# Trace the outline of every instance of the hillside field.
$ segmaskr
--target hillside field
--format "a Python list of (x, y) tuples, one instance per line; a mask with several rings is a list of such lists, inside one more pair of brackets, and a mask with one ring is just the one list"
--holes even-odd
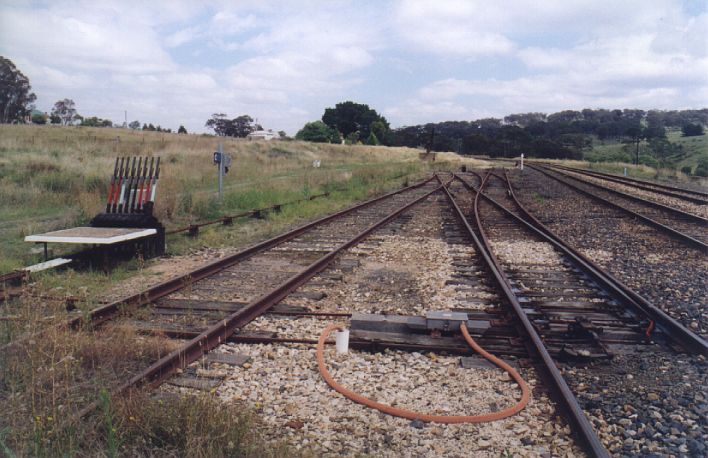
[[(203, 135), (184, 135), (116, 129), (20, 125), (1, 125), (0, 133), (0, 272), (5, 272), (40, 260), (38, 254), (29, 252), (32, 246), (22, 241), (25, 235), (86, 224), (104, 205), (116, 156), (161, 156), (162, 166), (156, 201), (156, 212), (168, 229), (279, 203), (290, 202), (326, 192), (332, 193), (328, 197), (284, 207), (282, 213), (272, 215), (255, 230), (249, 220), (239, 221), (232, 231), (211, 234), (210, 244), (238, 244), (250, 237), (258, 237), (282, 230), (286, 226), (330, 212), (420, 178), (434, 168), (446, 168), (463, 160), (452, 154), (441, 154), (435, 164), (420, 162), (416, 149), (322, 144), (293, 141), (252, 142), (244, 140)], [(225, 151), (233, 156), (233, 167), (225, 177), (223, 203), (217, 199), (217, 170), (212, 161), (212, 153), (221, 141)], [(182, 236), (169, 237), (167, 246), (173, 254), (210, 238), (208, 230), (200, 240), (191, 242)], [(321, 160), (320, 168), (313, 168), (313, 160)]]

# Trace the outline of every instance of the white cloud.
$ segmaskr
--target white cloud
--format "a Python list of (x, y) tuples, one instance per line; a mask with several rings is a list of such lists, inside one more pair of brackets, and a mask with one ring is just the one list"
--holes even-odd
[(524, 111), (548, 111), (589, 106), (665, 108), (708, 105), (707, 58), (708, 14), (687, 14), (678, 0), (625, 0), (569, 0), (564, 2), (533, 0), (445, 0), (360, 3), (346, 0), (328, 2), (305, 0), (294, 2), (263, 1), (247, 3), (215, 0), (198, 4), (188, 0), (130, 1), (57, 0), (49, 3), (0, 3), (0, 53), (12, 59), (30, 79), (43, 110), (59, 98), (72, 97), (83, 114), (120, 119), (125, 108), (132, 119), (200, 131), (211, 112), (222, 111), (234, 116), (247, 112), (267, 126), (293, 133), (307, 121), (320, 117), (324, 108), (346, 99), (365, 101), (386, 115), (394, 125), (480, 117)]

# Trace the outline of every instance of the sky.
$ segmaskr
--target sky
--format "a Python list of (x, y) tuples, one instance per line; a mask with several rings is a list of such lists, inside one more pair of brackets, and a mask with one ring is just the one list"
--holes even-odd
[(325, 108), (347, 100), (365, 103), (385, 116), (393, 127), (451, 120), (469, 120), (527, 112), (545, 112), (589, 108), (687, 109), (708, 107), (708, 0), (528, 0), (274, 1), (262, 0), (238, 1), (158, 0), (22, 1), (0, 0), (0, 54), (10, 59), (28, 77), (37, 96), (36, 108), (48, 112), (58, 99), (73, 98), (79, 113), (123, 122), (126, 109), (128, 119), (176, 129), (181, 123), (191, 132), (206, 132), (205, 123), (212, 113), (225, 113), (232, 118), (247, 113), (265, 128), (293, 134), (307, 122), (321, 118)]

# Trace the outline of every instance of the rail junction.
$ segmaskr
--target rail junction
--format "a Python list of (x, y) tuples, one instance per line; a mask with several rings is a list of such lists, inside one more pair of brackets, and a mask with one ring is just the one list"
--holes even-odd
[[(68, 325), (77, 329), (89, 326), (107, 334), (125, 329), (175, 339), (175, 349), (114, 386), (114, 396), (141, 388), (154, 389), (160, 395), (212, 391), (227, 400), (269, 399), (271, 406), (259, 407), (274, 438), (284, 436), (330, 453), (400, 453), (418, 446), (417, 453), (450, 454), (448, 446), (432, 447), (436, 439), (453, 448), (464, 444), (469, 453), (504, 453), (596, 456), (658, 454), (699, 455), (708, 436), (700, 409), (705, 409), (704, 387), (689, 385), (705, 379), (708, 353), (705, 292), (707, 194), (537, 163), (524, 172), (499, 169), (436, 174), (426, 180), (302, 226), (69, 320)], [(567, 201), (569, 191), (593, 213), (593, 221), (611, 221), (612, 236), (632, 225), (641, 227), (641, 234), (625, 234), (642, 244), (652, 239), (655, 249), (680, 250), (680, 259), (700, 269), (694, 293), (671, 299), (626, 268), (647, 269), (634, 257), (583, 235), (567, 236), (580, 223)], [(324, 367), (341, 383), (382, 403), (437, 416), (483, 416), (518, 402), (526, 382), (531, 386), (531, 402), (519, 415), (480, 426), (449, 426), (446, 431), (413, 417), (389, 419), (330, 391), (319, 374)], [(332, 322), (349, 330), (350, 355), (335, 354), (332, 340), (323, 339), (322, 365), (318, 371), (314, 355), (321, 331)], [(526, 381), (517, 384), (479, 357), (466, 341), (465, 332), (486, 351), (512, 365)], [(324, 410), (331, 419), (356, 410), (349, 421), (371, 421), (369, 428), (320, 422)], [(661, 368), (673, 361), (693, 371), (688, 379), (671, 370), (653, 373), (651, 363)], [(660, 401), (671, 395), (681, 399), (671, 418)], [(477, 395), (462, 392), (465, 383), (479, 383)], [(90, 401), (76, 418), (90, 414), (98, 405)], [(409, 378), (421, 371), (434, 375), (421, 382)], [(522, 427), (538, 416), (539, 431)], [(672, 278), (683, 283), (689, 274), (677, 271)], [(377, 358), (392, 367), (372, 370)], [(25, 345), (28, 338), (19, 338), (8, 347)], [(607, 268), (618, 257), (623, 269)], [(323, 398), (335, 406), (335, 411), (321, 405)], [(639, 364), (648, 374), (635, 373)]]

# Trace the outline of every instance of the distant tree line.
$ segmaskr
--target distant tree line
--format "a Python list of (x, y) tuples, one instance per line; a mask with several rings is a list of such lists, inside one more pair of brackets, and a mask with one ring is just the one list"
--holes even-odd
[(682, 128), (684, 135), (702, 135), (704, 125), (708, 124), (708, 109), (672, 111), (626, 109), (622, 110), (586, 109), (580, 111), (568, 110), (548, 115), (543, 113), (531, 113), (513, 114), (502, 118), (488, 118), (471, 121), (451, 121), (398, 128), (392, 131), (392, 145), (414, 147), (424, 146), (436, 151), (454, 151), (464, 154), (485, 154), (494, 157), (513, 157), (523, 153), (531, 157), (560, 158), (582, 158), (582, 149), (591, 146), (594, 138), (602, 140), (613, 139), (631, 143), (646, 139), (657, 148), (667, 150), (666, 128)]

